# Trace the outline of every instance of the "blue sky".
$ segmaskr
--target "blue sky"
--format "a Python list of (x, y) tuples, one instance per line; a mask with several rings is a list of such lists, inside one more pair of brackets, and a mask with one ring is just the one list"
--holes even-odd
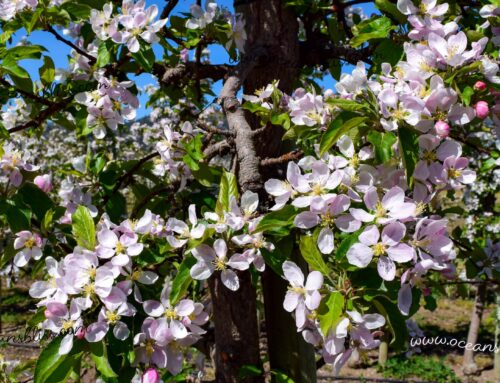
[[(38, 44), (44, 46), (53, 60), (57, 68), (67, 68), (67, 57), (71, 49), (63, 43), (57, 40), (47, 32), (35, 31), (29, 37), (29, 41), (34, 44)], [(213, 45), (209, 47), (211, 54), (211, 61), (214, 63), (228, 63), (228, 55), (222, 46)], [(30, 74), (33, 79), (38, 79), (38, 68), (42, 65), (40, 60), (24, 60), (21, 64)], [(139, 76), (132, 77), (140, 88), (148, 84), (156, 83), (154, 77), (148, 74), (144, 74)], [(174, 9), (173, 14), (181, 12), (189, 12), (189, 6), (194, 3), (194, 0), (180, 0), (176, 8)], [(139, 118), (149, 114), (149, 110), (145, 108), (145, 104), (148, 98), (144, 95), (140, 95), (141, 106), (137, 114)], [(166, 2), (165, 0), (146, 0), (147, 6), (156, 4), (161, 12)], [(329, 76), (320, 84), (326, 88), (332, 88), (336, 81)], [(372, 4), (364, 4), (362, 7), (367, 16), (376, 11)], [(233, 0), (218, 0), (218, 4), (233, 10)], [(24, 34), (20, 31), (14, 36), (13, 45), (17, 44)], [(343, 71), (351, 72), (352, 67), (344, 64)], [(217, 83), (213, 89), (217, 92), (221, 86)]]

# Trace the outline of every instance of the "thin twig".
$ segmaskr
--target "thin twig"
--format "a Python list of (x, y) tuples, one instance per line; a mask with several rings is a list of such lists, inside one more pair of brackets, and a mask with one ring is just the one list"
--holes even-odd
[(17, 93), (26, 98), (28, 98), (42, 104), (49, 106), (53, 104), (54, 103), (50, 101), (33, 93), (28, 92), (18, 88), (11, 84), (6, 80), (4, 78), (0, 78), (0, 84), (8, 88), (13, 87), (16, 93)]
[(124, 174), (118, 178), (117, 182), (112, 190), (110, 194), (106, 195), (103, 199), (103, 205), (105, 205), (113, 195), (115, 195), (122, 186), (123, 183), (125, 188), (128, 184), (132, 178), (133, 174), (143, 166), (146, 162), (160, 155), (157, 151), (146, 156), (141, 159), (131, 168)]
[(234, 132), (228, 131), (230, 130), (225, 130), (214, 127), (211, 126), (203, 122), (199, 121), (196, 124), (199, 128), (207, 132), (220, 135), (234, 137)]
[(66, 107), (72, 100), (74, 96), (72, 96), (57, 103), (53, 103), (47, 108), (42, 111), (33, 119), (23, 124), (14, 127), (7, 130), (9, 133), (13, 133), (41, 125), (43, 122), (54, 114), (60, 111)]
[(279, 157), (275, 158), (268, 158), (261, 160), (260, 165), (263, 166), (269, 166), (281, 164), (291, 161), (299, 159), (303, 156), (304, 152), (301, 150), (294, 150), (294, 151), (284, 154)]
[(175, 183), (170, 185), (156, 189), (153, 190), (145, 196), (145, 197), (139, 204), (135, 206), (131, 214), (131, 219), (135, 219), (137, 215), (147, 203), (151, 201), (153, 197), (155, 197), (164, 192), (172, 192), (178, 188), (179, 187), (179, 183)]
[(96, 58), (85, 51), (70, 41), (62, 37), (51, 25), (47, 25), (46, 30), (52, 34), (58, 40), (64, 43), (72, 48), (76, 51), (81, 55), (87, 58), (90, 62), (92, 64), (96, 62)]
[(172, 11), (178, 3), (179, 0), (167, 0), (167, 4), (164, 8), (161, 14), (160, 19), (164, 19), (168, 18), (168, 17)]

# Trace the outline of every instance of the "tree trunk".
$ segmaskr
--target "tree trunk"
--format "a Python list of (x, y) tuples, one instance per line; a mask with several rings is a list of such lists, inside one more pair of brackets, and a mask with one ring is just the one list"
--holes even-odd
[(264, 273), (262, 280), (264, 293), (265, 311), (266, 329), (268, 342), (269, 358), (271, 368), (283, 372), (288, 376), (296, 383), (303, 383), (316, 382), (316, 366), (314, 350), (313, 346), (305, 342), (301, 334), (297, 332), (294, 318), (290, 313), (283, 309), (283, 300), (287, 290), (287, 283), (271, 269), (267, 268)]
[(250, 376), (244, 379), (239, 378), (241, 366), (250, 365), (260, 367), (259, 348), (259, 336), (256, 311), (256, 300), (255, 289), (251, 282), (251, 277), (249, 271), (239, 272), (240, 288), (233, 292), (222, 284), (219, 273), (214, 274), (208, 281), (212, 300), (215, 328), (215, 348), (216, 382), (221, 383), (236, 383), (240, 382), (249, 383), (263, 382), (263, 378)]
[[(285, 7), (283, 0), (235, 0), (235, 11), (243, 15), (247, 35), (246, 52), (251, 52), (253, 47), (264, 48), (266, 56), (262, 63), (254, 67), (244, 82), (244, 94), (252, 94), (275, 80), (279, 80), (279, 89), (288, 93), (293, 90), (298, 77), (299, 49), (297, 16), (289, 8)], [(268, 341), (268, 350), (271, 369), (279, 370), (287, 375), (296, 383), (316, 382), (315, 356), (313, 347), (305, 342), (297, 329), (292, 315), (283, 309), (283, 301), (287, 288), (287, 283), (268, 266), (262, 278), (264, 293), (265, 316)], [(260, 159), (277, 157), (287, 150), (282, 144), (283, 129), (278, 126), (271, 126), (256, 138), (255, 147)], [(285, 165), (281, 168), (261, 168), (262, 181), (279, 176), (279, 171), (285, 169)], [(260, 128), (259, 118), (248, 113), (247, 118), (253, 130)], [(297, 256), (296, 262), (300, 265), (301, 256)], [(265, 193), (260, 189), (260, 195), (265, 198)]]
[(494, 363), (494, 376), (497, 381), (500, 381), (500, 290), (496, 290), (496, 317), (495, 340)]
[(474, 360), (474, 352), (472, 348), (477, 342), (483, 312), (485, 303), (486, 293), (486, 283), (477, 284), (477, 289), (469, 329), (467, 340), (467, 344), (473, 346), (465, 349), (463, 361), (463, 371), (465, 375), (474, 375), (477, 371), (477, 366)]

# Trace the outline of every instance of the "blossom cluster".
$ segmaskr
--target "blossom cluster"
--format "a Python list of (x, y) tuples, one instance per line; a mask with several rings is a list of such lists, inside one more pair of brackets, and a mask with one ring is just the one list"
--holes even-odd
[(141, 39), (150, 44), (159, 42), (157, 34), (166, 23), (168, 19), (162, 19), (154, 21), (158, 13), (158, 8), (155, 4), (145, 9), (145, 1), (124, 0), (120, 8), (121, 15), (113, 15), (113, 3), (106, 3), (101, 11), (93, 9), (91, 12), (90, 21), (93, 30), (98, 38), (104, 41), (109, 39), (118, 44), (125, 44), (130, 52), (135, 53), (139, 51), (141, 45), (140, 40)]
[(320, 305), (322, 297), (320, 290), (323, 284), (323, 275), (317, 271), (310, 272), (306, 280), (301, 269), (293, 262), (285, 261), (282, 266), (285, 279), (289, 282), (290, 286), (285, 297), (283, 305), (284, 309), (295, 314), (296, 325), (306, 342), (321, 348), (321, 353), (326, 363), (331, 363), (336, 374), (356, 349), (369, 350), (378, 347), (380, 340), (376, 338), (377, 333), (371, 331), (385, 326), (385, 318), (381, 315), (376, 313), (362, 314), (355, 310), (347, 311), (339, 320), (337, 324), (325, 334), (321, 329), (317, 311)]
[(378, 272), (382, 279), (389, 281), (396, 279), (397, 267), (401, 267), (401, 288), (399, 306), (402, 313), (407, 313), (411, 302), (411, 287), (419, 284), (424, 274), (431, 270), (438, 270), (449, 274), (453, 269), (451, 262), (455, 256), (452, 243), (446, 232), (447, 220), (434, 216), (422, 216), (426, 205), (407, 196), (408, 192), (403, 176), (397, 174), (398, 170), (382, 166), (375, 167), (360, 163), (362, 157), (366, 160), (371, 157), (370, 149), (366, 148), (356, 154), (350, 137), (342, 136), (337, 144), (342, 156), (326, 154), (320, 159), (305, 157), (297, 164), (293, 162), (288, 163), (287, 180), (283, 181), (272, 179), (266, 182), (265, 187), (268, 193), (275, 197), (277, 203), (272, 209), (282, 208), (290, 199), (292, 205), (302, 210), (294, 219), (294, 227), (307, 230), (317, 227), (321, 228), (317, 237), (317, 248), (324, 254), (331, 254), (335, 248), (334, 229), (347, 233), (359, 232), (358, 241), (350, 247), (346, 255), (348, 262), (360, 268), (368, 267), (371, 263), (376, 263)]
[(13, 142), (4, 144), (0, 152), (0, 180), (5, 177), (8, 181), (8, 183), (15, 187), (19, 187), (23, 180), (23, 176), (22, 171), (32, 172), (38, 170), (38, 167), (31, 163), (31, 156), (29, 151), (17, 147)]
[(222, 15), (225, 20), (228, 24), (229, 29), (226, 33), (228, 40), (224, 47), (229, 51), (234, 44), (238, 50), (243, 53), (247, 36), (245, 29), (245, 22), (241, 14), (233, 15), (226, 11), (222, 13), (215, 2), (207, 2), (204, 10), (200, 5), (194, 4), (190, 6), (191, 17), (186, 22), (186, 28), (193, 30), (203, 30), (213, 23)]
[[(130, 335), (127, 318), (143, 313), (144, 318), (140, 331), (133, 335), (136, 357), (134, 363), (137, 367), (154, 365), (160, 368), (166, 368), (174, 375), (182, 370), (184, 350), (196, 342), (205, 331), (201, 327), (209, 320), (202, 304), (185, 298), (174, 304), (170, 302), (171, 281), (165, 282), (160, 301), (143, 300), (140, 285), (154, 285), (158, 279), (157, 273), (139, 267), (134, 260), (144, 249), (144, 238), (157, 235), (158, 218), (146, 210), (143, 217), (137, 221), (125, 220), (118, 225), (113, 223), (104, 214), (97, 227), (97, 243), (93, 251), (78, 246), (69, 254), (59, 261), (50, 256), (45, 258), (48, 279), (33, 283), (29, 291), (31, 296), (40, 300), (38, 306), (43, 308), (45, 319), (41, 325), (43, 329), (63, 336), (59, 350), (60, 355), (67, 354), (73, 348), (74, 338), (91, 342), (100, 342), (111, 332), (118, 340), (126, 340)], [(22, 251), (25, 258), (40, 256), (41, 238), (28, 232), (17, 233), (16, 248), (24, 247)], [(173, 235), (173, 229), (167, 231)]]
[(123, 124), (125, 120), (131, 120), (135, 118), (136, 114), (136, 110), (139, 106), (139, 102), (136, 96), (131, 93), (128, 89), (135, 84), (131, 81), (119, 81), (114, 78), (107, 78), (102, 71), (94, 72), (94, 76), (98, 83), (98, 87), (95, 91), (76, 94), (76, 101), (86, 106), (88, 114), (86, 121), (88, 128), (92, 128), (96, 138), (103, 138), (106, 134), (106, 127), (115, 132), (119, 124)]
[(185, 163), (182, 159), (185, 153), (182, 143), (191, 139), (195, 132), (190, 122), (185, 121), (178, 132), (171, 124), (166, 125), (163, 130), (164, 136), (157, 141), (155, 147), (160, 156), (158, 159), (155, 159), (153, 173), (158, 176), (163, 177), (167, 177), (171, 182), (178, 181), (181, 189), (184, 187), (191, 174), (190, 168)]
[[(207, 212), (203, 215), (208, 222), (207, 228), (215, 230), (216, 235), (222, 237), (215, 240), (212, 246), (201, 244), (190, 251), (198, 262), (191, 268), (190, 273), (193, 279), (206, 280), (215, 272), (219, 272), (223, 284), (229, 289), (234, 291), (239, 289), (239, 279), (235, 270), (248, 270), (251, 264), (259, 271), (264, 271), (265, 265), (262, 250), (273, 251), (275, 246), (266, 240), (262, 232), (256, 232), (257, 226), (262, 217), (256, 217), (259, 200), (258, 195), (250, 191), (246, 191), (241, 197), (241, 202), (239, 206), (235, 197), (231, 197), (229, 211)], [(191, 232), (186, 226), (183, 232), (192, 234), (197, 231), (194, 219), (190, 219), (192, 226)], [(201, 236), (198, 231), (197, 236)]]

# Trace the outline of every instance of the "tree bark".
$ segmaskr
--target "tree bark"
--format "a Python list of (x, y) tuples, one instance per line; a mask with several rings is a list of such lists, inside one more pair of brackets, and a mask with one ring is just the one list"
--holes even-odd
[[(484, 309), (486, 294), (486, 283), (482, 283), (477, 285), (476, 295), (472, 312), (467, 340), (467, 344), (476, 345), (481, 323), (482, 316)], [(477, 371), (477, 366), (474, 360), (474, 352), (472, 348), (468, 349), (466, 348), (464, 352), (463, 365), (463, 371), (465, 375), (474, 375)]]
[[(279, 88), (289, 94), (297, 85), (299, 70), (300, 53), (298, 37), (298, 26), (297, 17), (289, 7), (285, 7), (284, 0), (235, 0), (235, 11), (243, 15), (247, 37), (245, 51), (250, 54), (256, 46), (265, 52), (265, 59), (254, 65), (245, 78), (243, 89), (244, 94), (254, 94), (256, 90), (261, 89), (275, 80), (279, 80)], [(283, 309), (283, 300), (287, 290), (287, 282), (268, 267), (262, 277), (269, 359), (271, 368), (283, 372), (296, 383), (316, 382), (315, 356), (313, 347), (306, 343), (297, 329), (292, 315)], [(255, 148), (257, 157), (261, 159), (277, 157), (292, 148), (283, 148), (282, 138), (284, 131), (280, 126), (271, 126), (255, 137)], [(260, 167), (262, 184), (270, 178), (279, 176), (279, 171), (287, 167), (284, 163), (281, 169), (276, 166)], [(258, 117), (247, 112), (246, 118), (253, 131), (259, 129), (261, 125)], [(295, 261), (306, 268), (307, 266), (298, 253)], [(252, 191), (259, 192), (264, 203), (265, 194), (262, 189)]]
[(263, 382), (263, 378), (251, 376), (244, 378), (239, 378), (242, 365), (251, 365), (260, 367), (259, 350), (259, 336), (256, 311), (256, 303), (255, 288), (252, 286), (250, 272), (239, 272), (240, 288), (236, 291), (231, 291), (222, 284), (219, 273), (215, 274), (208, 281), (212, 300), (215, 328), (215, 348), (216, 382), (221, 383), (252, 383)]

